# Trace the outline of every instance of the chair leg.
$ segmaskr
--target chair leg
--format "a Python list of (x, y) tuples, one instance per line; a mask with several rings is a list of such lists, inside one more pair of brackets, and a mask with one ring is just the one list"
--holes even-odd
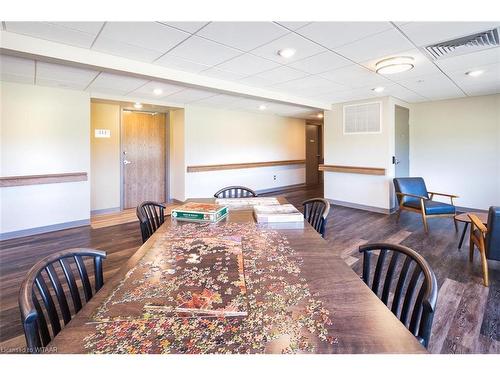
[(456, 221), (455, 217), (453, 217), (454, 227), (455, 225), (455, 231), (458, 232), (458, 228), (457, 219)]
[(396, 220), (398, 224), (399, 221), (401, 212), (401, 208), (399, 208), (397, 212), (397, 219)]
[(428, 225), (426, 215), (425, 213), (422, 213), (422, 217), (425, 233), (428, 234)]
[(472, 238), (472, 234), (469, 241), (469, 262), (473, 262), (474, 245), (474, 243)]
[(480, 249), (481, 258), (483, 275), (483, 282), (486, 287), (490, 286), (489, 285), (489, 283), (488, 266), (487, 261), (484, 249)]

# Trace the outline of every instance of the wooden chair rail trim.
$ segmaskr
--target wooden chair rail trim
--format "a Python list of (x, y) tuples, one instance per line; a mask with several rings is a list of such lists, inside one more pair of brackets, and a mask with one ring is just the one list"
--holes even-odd
[(274, 166), (297, 165), (305, 164), (306, 160), (286, 160), (282, 161), (259, 162), (249, 163), (222, 164), (216, 165), (209, 165), (187, 166), (187, 173), (199, 172), (223, 170), (240, 169), (253, 168)]
[(360, 174), (379, 175), (386, 175), (386, 168), (360, 167), (352, 166), (330, 165), (320, 164), (318, 169), (321, 171), (333, 172), (348, 173)]
[(87, 172), (76, 172), (72, 173), (62, 173), (54, 174), (34, 175), (16, 176), (0, 177), (0, 187), (11, 187), (15, 186), (36, 185), (42, 184), (63, 183), (68, 182), (87, 181), (88, 179)]

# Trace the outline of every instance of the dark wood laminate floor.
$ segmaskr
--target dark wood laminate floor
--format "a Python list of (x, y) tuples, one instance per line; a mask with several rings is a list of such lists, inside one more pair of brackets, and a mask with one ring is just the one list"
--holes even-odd
[[(404, 212), (398, 225), (395, 215), (386, 215), (338, 206), (334, 206), (329, 218), (326, 238), (334, 254), (340, 256), (360, 274), (361, 261), (357, 249), (360, 244), (376, 241), (399, 243), (417, 250), (427, 259), (436, 274), (440, 290), (436, 315), (429, 350), (434, 353), (500, 353), (500, 262), (490, 262), (490, 288), (482, 286), (480, 261), (476, 250), (474, 264), (468, 263), (468, 247), (465, 243), (461, 251), (457, 249), (460, 233), (455, 232), (452, 222), (446, 219), (430, 219), (430, 235), (424, 233), (419, 215)], [(17, 304), (17, 294), (22, 278), (34, 263), (48, 254), (71, 247), (91, 247), (107, 251), (108, 257), (104, 264), (105, 278), (109, 278), (141, 245), (140, 234), (137, 223), (129, 223), (95, 229), (84, 227), (0, 242), (0, 350), (18, 347), (24, 343)], [(292, 190), (282, 193), (290, 202), (298, 207), (303, 200), (323, 195), (322, 186), (312, 188)]]

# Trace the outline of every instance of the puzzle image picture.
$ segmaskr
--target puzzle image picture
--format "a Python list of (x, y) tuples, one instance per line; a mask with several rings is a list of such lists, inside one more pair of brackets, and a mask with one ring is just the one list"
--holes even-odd
[(167, 246), (154, 246), (128, 274), (94, 315), (96, 321), (111, 320), (121, 320), (147, 316), (153, 314), (184, 316), (198, 315), (215, 316), (237, 316), (246, 315), (246, 292), (241, 242), (241, 238), (235, 237), (223, 238), (187, 238), (168, 243)]

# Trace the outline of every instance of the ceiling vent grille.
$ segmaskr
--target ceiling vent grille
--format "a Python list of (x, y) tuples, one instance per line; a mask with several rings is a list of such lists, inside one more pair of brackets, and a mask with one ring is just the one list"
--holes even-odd
[(499, 30), (500, 29), (496, 28), (487, 31), (439, 43), (425, 47), (425, 49), (430, 56), (435, 60), (474, 52), (486, 49), (500, 45)]

